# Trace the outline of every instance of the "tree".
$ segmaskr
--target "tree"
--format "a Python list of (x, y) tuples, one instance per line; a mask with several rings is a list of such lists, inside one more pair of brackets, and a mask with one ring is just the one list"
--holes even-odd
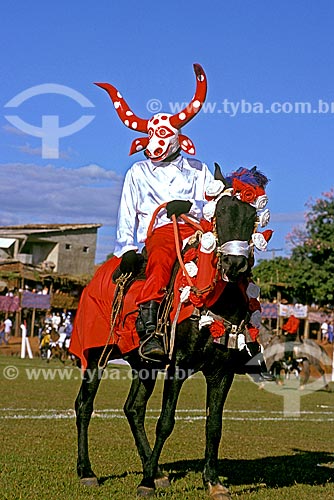
[(254, 277), (262, 287), (262, 297), (273, 298), (277, 286), (284, 285), (288, 288), (283, 290), (288, 299), (297, 301), (306, 304), (316, 303), (322, 306), (327, 305), (334, 306), (334, 189), (322, 194), (322, 198), (307, 203), (308, 210), (305, 215), (305, 228), (295, 228), (287, 238), (292, 247), (291, 257), (274, 259), (270, 261), (262, 261), (254, 268)]
[(261, 287), (261, 297), (270, 301), (276, 299), (278, 291), (283, 293), (283, 297), (290, 302), (292, 301), (291, 288), (291, 278), (292, 272), (290, 259), (288, 258), (279, 257), (271, 260), (261, 260), (257, 266), (253, 269), (253, 275), (254, 281)]

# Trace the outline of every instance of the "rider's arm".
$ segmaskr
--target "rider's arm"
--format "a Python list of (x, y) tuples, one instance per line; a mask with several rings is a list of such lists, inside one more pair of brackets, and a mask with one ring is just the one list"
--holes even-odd
[(114, 255), (120, 257), (126, 252), (130, 250), (138, 250), (138, 246), (135, 245), (135, 235), (137, 224), (137, 199), (136, 182), (131, 168), (126, 174), (123, 187), (118, 214), (115, 249), (114, 250)]
[(188, 198), (192, 205), (188, 213), (192, 216), (198, 220), (202, 218), (203, 214), (203, 207), (206, 202), (205, 195), (208, 186), (214, 179), (213, 175), (206, 164), (193, 159), (187, 159), (188, 163), (192, 164), (196, 163), (201, 165), (200, 170), (197, 166), (198, 171), (196, 185), (196, 189), (194, 190), (195, 198)]

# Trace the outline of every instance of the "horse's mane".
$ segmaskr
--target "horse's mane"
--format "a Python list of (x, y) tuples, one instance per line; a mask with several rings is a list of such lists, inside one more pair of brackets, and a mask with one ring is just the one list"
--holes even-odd
[(254, 187), (258, 187), (264, 189), (270, 180), (261, 172), (260, 172), (255, 165), (252, 169), (248, 169), (241, 167), (237, 170), (227, 175), (226, 180), (229, 185), (233, 186), (233, 180), (236, 179), (246, 184), (248, 184)]

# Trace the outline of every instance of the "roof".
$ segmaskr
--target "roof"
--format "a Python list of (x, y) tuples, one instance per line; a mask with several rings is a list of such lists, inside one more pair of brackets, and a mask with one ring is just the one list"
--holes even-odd
[(0, 226), (0, 235), (9, 234), (16, 234), (20, 233), (27, 234), (47, 232), (60, 232), (70, 230), (74, 230), (98, 228), (102, 226), (102, 224), (96, 223), (73, 223), (71, 224), (31, 224), (11, 226)]

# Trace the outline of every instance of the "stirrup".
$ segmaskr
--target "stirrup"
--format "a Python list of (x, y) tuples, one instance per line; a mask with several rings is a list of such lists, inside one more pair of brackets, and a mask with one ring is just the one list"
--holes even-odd
[[(146, 360), (145, 361), (157, 363), (161, 363), (165, 362), (165, 358), (167, 354), (162, 344), (158, 339), (158, 335), (159, 336), (163, 337), (155, 332), (145, 335), (145, 336), (140, 342), (139, 349), (138, 347), (138, 352), (142, 359)], [(151, 357), (144, 353), (145, 346), (153, 339), (156, 339), (157, 344), (158, 342), (161, 349), (161, 356), (158, 358)]]

